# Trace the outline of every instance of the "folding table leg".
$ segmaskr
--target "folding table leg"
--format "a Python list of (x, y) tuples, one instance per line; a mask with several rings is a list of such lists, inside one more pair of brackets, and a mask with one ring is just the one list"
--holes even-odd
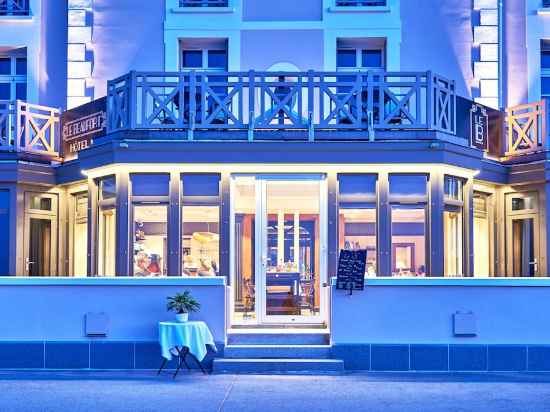
[(163, 358), (163, 361), (160, 368), (159, 369), (157, 373), (157, 375), (160, 375), (161, 372), (165, 366), (167, 362), (167, 359), (165, 358)]

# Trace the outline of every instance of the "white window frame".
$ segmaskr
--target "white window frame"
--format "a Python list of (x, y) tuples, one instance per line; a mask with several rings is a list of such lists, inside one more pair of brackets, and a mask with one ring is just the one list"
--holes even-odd
[[(337, 55), (340, 50), (354, 50), (356, 54), (355, 65), (354, 67), (342, 67), (338, 66), (338, 59), (336, 57), (337, 71), (355, 71), (360, 70), (364, 71), (369, 70), (377, 70), (384, 71), (386, 67), (386, 52), (385, 47), (373, 47), (365, 45), (366, 46), (358, 46), (354, 47), (350, 46), (338, 46), (337, 44), (336, 51)], [(362, 55), (363, 51), (369, 51), (367, 50), (381, 51), (382, 66), (378, 67), (362, 66)]]
[[(179, 61), (180, 70), (195, 70), (213, 72), (223, 72), (227, 71), (228, 66), (229, 62), (229, 56), (227, 44), (225, 48), (220, 46), (217, 47), (213, 45), (208, 47), (192, 46), (184, 46), (180, 41), (180, 63)], [(219, 68), (208, 68), (208, 59), (209, 51), (225, 51), (227, 56), (226, 68), (223, 69)], [(184, 51), (201, 51), (202, 55), (202, 60), (201, 67), (187, 67), (183, 66), (183, 55)]]
[[(27, 66), (28, 64), (28, 60), (27, 56), (22, 54), (16, 53), (11, 54), (9, 53), (4, 54), (0, 54), (0, 58), (5, 59), (10, 59), (10, 74), (0, 74), (0, 83), (4, 84), (9, 82), (10, 86), (10, 97), (11, 98), (7, 99), (12, 101), (16, 100), (16, 85), (20, 83), (25, 84), (25, 88), (28, 89), (27, 75), (16, 75), (16, 63), (17, 59), (23, 58), (27, 60)], [(26, 95), (24, 100), (27, 100), (28, 90), (26, 90)], [(28, 72), (28, 66), (27, 69)]]

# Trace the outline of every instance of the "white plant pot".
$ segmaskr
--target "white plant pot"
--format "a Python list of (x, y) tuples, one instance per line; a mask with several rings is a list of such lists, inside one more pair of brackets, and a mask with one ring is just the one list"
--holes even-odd
[(187, 313), (179, 313), (181, 314), (176, 314), (176, 320), (179, 322), (187, 322), (189, 314)]

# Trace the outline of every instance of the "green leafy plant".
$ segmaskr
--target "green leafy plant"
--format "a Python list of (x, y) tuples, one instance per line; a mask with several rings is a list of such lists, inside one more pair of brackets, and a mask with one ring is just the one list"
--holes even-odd
[(188, 313), (195, 312), (199, 311), (200, 307), (200, 303), (193, 297), (189, 291), (186, 291), (182, 293), (177, 293), (176, 295), (171, 297), (167, 297), (167, 310), (172, 311), (178, 314)]

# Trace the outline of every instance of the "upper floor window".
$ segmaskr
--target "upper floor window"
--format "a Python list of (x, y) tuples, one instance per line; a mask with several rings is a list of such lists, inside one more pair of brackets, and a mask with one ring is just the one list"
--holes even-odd
[(181, 41), (181, 69), (186, 70), (226, 71), (228, 66), (228, 62), (227, 43), (226, 39), (185, 39)]
[(0, 16), (24, 16), (29, 15), (29, 0), (0, 0)]
[(336, 0), (336, 6), (341, 7), (375, 7), (386, 6), (386, 0)]
[(337, 55), (336, 63), (338, 70), (377, 69), (384, 69), (385, 65), (385, 43), (383, 39), (339, 39), (337, 45)]
[(543, 7), (547, 8), (545, 7), (550, 7), (550, 0), (542, 0), (543, 6)]
[(228, 0), (180, 0), (180, 7), (228, 7)]
[(0, 100), (16, 100), (14, 99), (26, 100), (27, 96), (27, 61), (25, 49), (17, 49), (6, 52), (0, 54)]
[(542, 40), (541, 43), (541, 97), (544, 99), (550, 99), (550, 40)]

